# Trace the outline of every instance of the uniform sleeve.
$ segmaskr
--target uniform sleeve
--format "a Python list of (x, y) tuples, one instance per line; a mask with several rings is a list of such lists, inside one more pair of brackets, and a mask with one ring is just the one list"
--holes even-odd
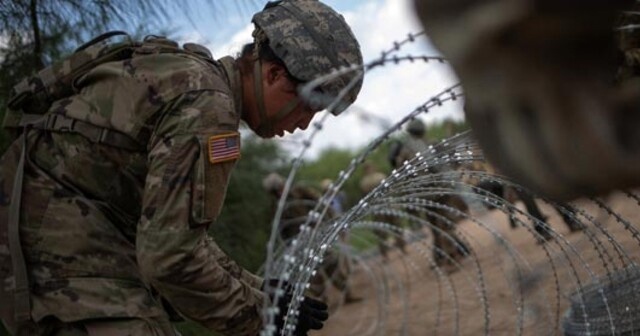
[(138, 261), (143, 278), (159, 292), (181, 314), (211, 329), (230, 335), (256, 335), (262, 327), (260, 310), (268, 299), (258, 288), (261, 281), (231, 260), (207, 234), (207, 228), (217, 216), (223, 203), (229, 176), (235, 163), (233, 159), (215, 163), (210, 163), (207, 146), (209, 137), (235, 133), (237, 125), (233, 116), (233, 104), (229, 96), (215, 91), (201, 91), (184, 94), (177, 98), (165, 109), (156, 125), (148, 146), (148, 171), (145, 183), (141, 218), (138, 225), (136, 247)]
[(406, 146), (402, 146), (399, 153), (396, 157), (396, 167), (398, 168), (402, 167), (405, 161), (409, 161), (415, 157), (415, 153), (412, 153), (410, 149)]

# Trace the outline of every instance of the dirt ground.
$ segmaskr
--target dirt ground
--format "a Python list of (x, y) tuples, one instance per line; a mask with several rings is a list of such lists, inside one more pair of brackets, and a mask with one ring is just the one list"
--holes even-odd
[[(458, 230), (472, 247), (473, 255), (461, 260), (459, 267), (446, 270), (434, 269), (430, 264), (430, 235), (409, 245), (407, 255), (394, 250), (386, 263), (377, 256), (358, 261), (351, 279), (352, 292), (364, 300), (348, 304), (341, 303), (339, 292), (331, 292), (331, 316), (324, 329), (312, 335), (562, 335), (562, 319), (570, 304), (570, 296), (580, 285), (584, 286), (609, 272), (613, 272), (638, 261), (639, 242), (634, 228), (640, 222), (639, 201), (622, 194), (614, 194), (603, 201), (622, 219), (612, 216), (593, 202), (587, 200), (574, 202), (600, 225), (588, 222), (586, 231), (571, 233), (554, 210), (548, 206), (542, 206), (543, 212), (549, 217), (548, 221), (559, 236), (545, 244), (539, 244), (525, 227), (511, 228), (505, 214), (497, 210), (473, 212), (478, 223), (467, 220), (459, 223)], [(625, 221), (633, 226), (625, 228)]]

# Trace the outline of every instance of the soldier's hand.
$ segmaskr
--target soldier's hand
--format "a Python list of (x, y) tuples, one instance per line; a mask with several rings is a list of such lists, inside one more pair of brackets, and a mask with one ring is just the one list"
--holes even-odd
[[(292, 289), (289, 283), (285, 281), (281, 281), (278, 279), (265, 279), (262, 285), (262, 289), (269, 297), (272, 303), (276, 301), (275, 294), (278, 290), (278, 286), (284, 293), (284, 294), (278, 296), (277, 302), (278, 312), (275, 318), (274, 322), (276, 329), (275, 335), (281, 335), (284, 324), (284, 318), (288, 310), (288, 308), (292, 299)], [(280, 287), (277, 285), (280, 284)]]
[(324, 323), (328, 317), (328, 308), (327, 304), (321, 301), (305, 296), (304, 300), (301, 302), (299, 310), (300, 311), (295, 331), (295, 336), (306, 336), (309, 330), (317, 330), (322, 329)]
[[(299, 307), (299, 314), (293, 335), (298, 336), (306, 336), (309, 330), (318, 330), (322, 328), (328, 317), (328, 307), (324, 302), (305, 296)], [(293, 292), (292, 288), (288, 283), (283, 281), (281, 284), (281, 288), (285, 293), (279, 297), (277, 304), (279, 311), (275, 318), (276, 331), (275, 335), (280, 335), (284, 327), (284, 320), (293, 297)], [(277, 291), (278, 279), (271, 279), (264, 282), (262, 288), (268, 294), (272, 301), (275, 299), (274, 293)]]

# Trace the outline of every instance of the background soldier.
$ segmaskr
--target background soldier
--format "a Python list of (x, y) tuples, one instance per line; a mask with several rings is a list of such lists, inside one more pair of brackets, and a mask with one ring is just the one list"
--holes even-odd
[[(433, 214), (429, 216), (434, 227), (432, 227), (433, 241), (433, 253), (435, 262), (437, 266), (451, 265), (453, 259), (458, 259), (463, 257), (469, 252), (467, 244), (462, 241), (455, 230), (455, 223), (464, 217), (447, 210), (437, 208), (429, 209)], [(399, 146), (394, 157), (394, 152), (390, 153), (391, 162), (394, 163), (394, 168), (399, 168), (407, 161), (413, 159), (418, 152), (426, 153), (430, 145), (425, 138), (426, 132), (426, 127), (422, 121), (418, 119), (414, 119), (407, 125), (406, 130), (409, 135)], [(432, 198), (432, 201), (442, 204), (462, 212), (468, 212), (468, 207), (465, 201), (459, 195), (448, 195), (445, 194)], [(431, 173), (437, 173), (446, 171), (455, 168), (448, 165), (429, 168)]]
[[(306, 222), (309, 213), (317, 204), (320, 194), (312, 188), (298, 185), (293, 185), (287, 196), (287, 197), (279, 223), (278, 232), (283, 243), (286, 244), (292, 239), (300, 233), (300, 226)], [(277, 173), (272, 173), (263, 178), (263, 186), (268, 193), (272, 196), (272, 207), (274, 216), (285, 185), (285, 179)]]
[[(370, 162), (366, 162), (363, 164), (364, 174), (360, 181), (360, 189), (364, 196), (372, 191), (385, 179), (386, 175), (382, 173)], [(379, 239), (379, 243), (378, 245), (380, 253), (385, 260), (388, 259), (388, 252), (389, 248), (386, 242), (391, 235), (389, 232), (381, 230), (375, 230), (374, 232)], [(395, 226), (401, 227), (399, 219), (392, 215), (380, 214), (375, 214), (372, 220), (388, 224)], [(395, 245), (404, 253), (406, 253), (406, 242), (403, 236), (394, 236)]]
[[(336, 195), (332, 199), (330, 205), (334, 216), (339, 216), (343, 213), (346, 200), (346, 194), (341, 190), (336, 193)], [(320, 184), (322, 191), (326, 193), (332, 183), (332, 179), (323, 179)]]
[[(547, 222), (547, 216), (543, 214), (540, 208), (537, 204), (532, 194), (521, 189), (508, 187), (496, 181), (487, 179), (484, 179), (477, 182), (476, 187), (480, 188), (501, 198), (503, 198), (512, 203), (516, 202), (518, 199), (522, 201), (528, 213), (536, 220), (533, 224), (534, 230), (540, 235), (539, 238), (542, 243), (552, 238), (549, 225)], [(550, 204), (558, 213), (571, 232), (582, 231), (582, 225), (580, 221), (565, 212), (566, 211), (574, 212), (568, 204), (561, 204), (567, 209), (562, 211), (559, 205), (552, 203)], [(495, 174), (495, 169), (488, 162), (484, 162), (481, 168), (479, 164), (475, 169), (480, 169), (491, 174)], [(512, 213), (509, 217), (510, 227), (517, 228), (516, 220)], [(494, 208), (490, 205), (489, 209)]]
[[(268, 2), (264, 10), (254, 15), (254, 43), (246, 47), (240, 59), (226, 57), (215, 61), (204, 47), (188, 44), (181, 48), (174, 41), (150, 36), (145, 41), (84, 45), (61, 66), (56, 65), (16, 86), (4, 124), (22, 132), (0, 161), (0, 194), (11, 196), (0, 207), (0, 317), (11, 332), (23, 335), (47, 335), (60, 333), (126, 335), (174, 335), (166, 307), (213, 330), (236, 335), (256, 335), (263, 326), (260, 309), (269, 302), (273, 292), (264, 288), (262, 279), (246, 271), (229, 258), (206, 232), (220, 212), (230, 173), (240, 153), (239, 121), (243, 120), (257, 135), (267, 138), (307, 126), (314, 114), (324, 106), (305, 104), (298, 95), (297, 86), (341, 66), (363, 63), (359, 46), (345, 20), (331, 8), (314, 0)], [(331, 112), (336, 116), (356, 99), (363, 79), (356, 73), (320, 85), (323, 93), (334, 97), (353, 79), (357, 82)], [(327, 305), (308, 299), (302, 302), (295, 333), (321, 328), (326, 316)], [(283, 319), (292, 296), (288, 291), (280, 299), (276, 327), (283, 328)]]
[(407, 124), (406, 131), (409, 136), (401, 142), (396, 145), (398, 147), (390, 149), (390, 161), (395, 169), (402, 166), (405, 161), (408, 161), (414, 158), (416, 153), (421, 152), (425, 152), (428, 148), (429, 144), (425, 138), (426, 134), (426, 126), (420, 119), (414, 119)]
[[(348, 285), (348, 279), (351, 272), (350, 262), (347, 255), (335, 249), (327, 249), (317, 274), (310, 280), (309, 295), (326, 302), (328, 298), (327, 286), (332, 285), (343, 294), (346, 303), (355, 302), (361, 300), (352, 294)], [(294, 185), (288, 193), (279, 223), (278, 232), (283, 245), (288, 245), (300, 232), (300, 225), (304, 224), (307, 220), (309, 212), (313, 210), (317, 204), (320, 196), (317, 191), (309, 187)], [(285, 179), (277, 173), (271, 173), (263, 179), (263, 187), (272, 195), (273, 213), (275, 213), (285, 185)], [(336, 216), (333, 211), (329, 208), (330, 212), (326, 217), (330, 219)]]

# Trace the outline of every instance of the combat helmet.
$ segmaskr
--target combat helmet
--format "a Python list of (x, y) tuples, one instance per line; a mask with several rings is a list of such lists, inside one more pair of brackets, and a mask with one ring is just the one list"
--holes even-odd
[[(284, 63), (289, 73), (302, 82), (308, 82), (343, 66), (362, 65), (363, 62), (359, 44), (349, 26), (341, 15), (328, 6), (317, 0), (282, 0), (268, 2), (263, 10), (253, 15), (252, 22), (257, 26), (253, 34), (256, 44), (267, 40), (270, 47), (274, 52)], [(319, 90), (322, 96), (330, 99), (321, 99), (319, 109), (327, 108), (336, 97), (340, 97), (340, 101), (332, 105), (330, 111), (333, 115), (338, 115), (354, 102), (361, 88), (363, 80), (363, 72), (359, 69), (320, 84)], [(348, 91), (340, 96), (340, 92), (348, 87)]]
[(284, 178), (279, 174), (274, 172), (275, 173), (271, 173), (265, 177), (262, 181), (262, 185), (265, 190), (269, 192), (278, 192), (284, 188), (285, 182)]
[(422, 137), (425, 135), (426, 129), (424, 124), (421, 120), (417, 119), (413, 119), (415, 120), (410, 121), (408, 125), (407, 126), (407, 132), (412, 135), (418, 137)]

